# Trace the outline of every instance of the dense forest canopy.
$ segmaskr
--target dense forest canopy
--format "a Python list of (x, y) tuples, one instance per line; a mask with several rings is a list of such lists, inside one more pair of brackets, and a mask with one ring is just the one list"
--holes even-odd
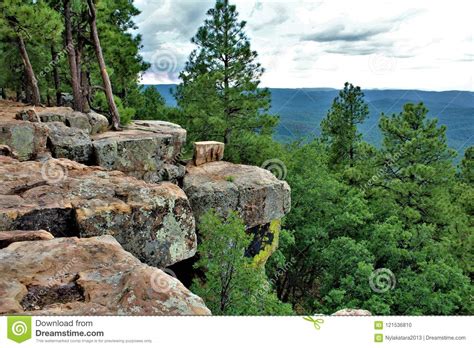
[(236, 6), (220, 0), (207, 13), (207, 18), (192, 40), (196, 48), (190, 55), (176, 92), (177, 107), (166, 106), (163, 98), (155, 89), (139, 86), (140, 75), (150, 67), (140, 55), (141, 37), (129, 33), (135, 26), (133, 19), (139, 12), (131, 0), (90, 0), (4, 0), (0, 5), (0, 86), (3, 97), (35, 105), (68, 105), (79, 111), (95, 110), (109, 116), (111, 128), (118, 130), (133, 119), (158, 119), (178, 123), (188, 130), (188, 146), (199, 140), (217, 140), (226, 143), (226, 159), (234, 162), (257, 165), (269, 160), (276, 160), (285, 167), (286, 179), (292, 188), (292, 209), (283, 222), (279, 247), (265, 267), (256, 269), (244, 252), (249, 242), (243, 223), (233, 214), (225, 219), (210, 211), (199, 223), (202, 240), (199, 250), (200, 259), (194, 266), (203, 275), (195, 279), (192, 288), (217, 314), (248, 314), (331, 313), (342, 308), (364, 308), (376, 314), (425, 315), (472, 314), (472, 295), (474, 219), (474, 147), (468, 147), (459, 166), (454, 165), (455, 151), (447, 146), (446, 128), (427, 116), (428, 109), (422, 104), (407, 104), (393, 115), (381, 115), (378, 126), (382, 137), (380, 149), (363, 141), (358, 126), (366, 121), (369, 113), (362, 88), (349, 82), (344, 85), (321, 123), (322, 134), (311, 141), (282, 144), (272, 140), (279, 116), (270, 114), (270, 91), (260, 87), (260, 78), (265, 72), (245, 33), (246, 23), (240, 19)]

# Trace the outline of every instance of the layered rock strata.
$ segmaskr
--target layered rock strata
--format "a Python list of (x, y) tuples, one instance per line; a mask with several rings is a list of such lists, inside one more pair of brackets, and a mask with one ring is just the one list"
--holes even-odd
[(65, 159), (52, 159), (44, 162), (34, 161), (20, 162), (9, 157), (0, 157), (0, 230), (31, 230), (46, 229), (56, 236), (81, 236), (85, 237), (112, 234), (126, 250), (131, 252), (141, 260), (153, 266), (166, 266), (195, 255), (196, 249), (196, 240), (194, 219), (187, 197), (179, 187), (169, 182), (152, 184), (129, 177), (118, 171), (107, 171), (97, 167), (90, 167)]

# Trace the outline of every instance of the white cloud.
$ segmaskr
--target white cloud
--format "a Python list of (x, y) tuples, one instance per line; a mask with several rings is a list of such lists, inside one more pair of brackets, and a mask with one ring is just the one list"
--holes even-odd
[[(260, 63), (267, 69), (262, 79), (262, 85), (273, 87), (341, 87), (346, 80), (367, 88), (412, 88), (432, 90), (447, 90), (451, 89), (474, 90), (473, 78), (474, 64), (473, 26), (471, 16), (473, 8), (470, 1), (435, 2), (431, 1), (341, 1), (289, 1), (235, 0), (241, 19), (248, 22), (247, 30), (253, 49), (258, 50)], [(176, 0), (137, 0), (136, 5), (143, 13), (135, 19), (144, 40), (143, 54), (146, 60), (152, 61), (154, 68), (145, 74), (143, 83), (165, 83), (178, 82), (178, 76), (193, 48), (190, 40), (204, 20), (207, 9), (213, 6), (214, 1)], [(170, 69), (167, 65), (159, 65), (170, 55), (172, 64)]]

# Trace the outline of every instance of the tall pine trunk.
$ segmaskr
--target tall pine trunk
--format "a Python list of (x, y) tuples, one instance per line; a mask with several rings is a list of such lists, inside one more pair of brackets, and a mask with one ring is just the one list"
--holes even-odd
[(51, 55), (53, 63), (53, 79), (55, 88), (56, 100), (56, 105), (61, 107), (62, 103), (62, 97), (60, 87), (60, 78), (58, 68), (59, 61), (58, 60), (58, 54), (55, 48), (53, 43), (51, 46)]
[[(232, 128), (228, 127), (231, 125), (231, 120), (229, 100), (228, 94), (229, 90), (229, 66), (228, 43), (228, 29), (227, 24), (224, 24), (224, 47), (225, 51), (224, 58), (224, 99), (225, 115), (227, 123), (228, 128), (224, 132), (224, 143), (226, 146), (230, 144)], [(228, 0), (225, 0), (224, 3), (225, 7), (228, 7)]]
[(40, 98), (40, 94), (36, 77), (27, 52), (25, 44), (23, 39), (20, 34), (18, 37), (18, 44), (20, 52), (21, 57), (24, 65), (26, 77), (31, 93), (31, 101), (34, 106), (39, 106), (41, 101)]
[[(90, 88), (86, 70), (87, 65), (85, 60), (83, 59), (84, 55), (83, 56), (85, 42), (80, 34), (77, 45), (76, 57), (79, 81), (81, 89), (81, 99), (82, 97), (81, 103), (83, 112), (89, 113), (90, 111), (89, 98)], [(79, 25), (77, 31), (81, 30)]]
[(79, 78), (76, 59), (76, 54), (73, 39), (72, 27), (71, 10), (71, 0), (64, 0), (64, 12), (66, 35), (66, 45), (70, 70), (71, 81), (73, 96), (73, 108), (77, 111), (83, 111), (82, 104), (82, 95)]
[(89, 8), (90, 14), (90, 23), (92, 40), (94, 44), (95, 50), (99, 65), (104, 86), (105, 92), (109, 107), (109, 111), (111, 115), (112, 119), (112, 127), (115, 131), (120, 129), (120, 122), (119, 113), (113, 97), (112, 86), (106, 68), (105, 62), (102, 51), (98, 34), (96, 20), (96, 15), (95, 6), (92, 0), (87, 0)]

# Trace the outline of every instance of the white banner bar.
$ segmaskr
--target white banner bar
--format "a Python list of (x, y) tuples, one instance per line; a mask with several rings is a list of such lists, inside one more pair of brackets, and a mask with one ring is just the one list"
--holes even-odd
[(123, 345), (129, 347), (240, 347), (333, 347), (337, 346), (360, 347), (379, 347), (389, 345), (395, 347), (474, 347), (472, 328), (474, 324), (473, 317), (410, 317), (406, 316), (368, 317), (347, 317), (319, 316), (317, 317), (286, 317), (0, 317), (0, 347), (17, 347), (20, 342), (22, 347), (63, 347), (74, 346), (98, 347)]

